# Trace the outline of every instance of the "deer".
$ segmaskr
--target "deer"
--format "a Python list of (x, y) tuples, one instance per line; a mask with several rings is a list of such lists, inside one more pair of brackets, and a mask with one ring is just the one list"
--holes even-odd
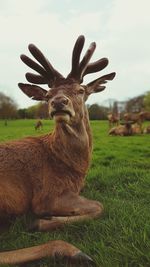
[(109, 128), (113, 127), (114, 125), (118, 125), (119, 123), (120, 118), (119, 114), (117, 114), (109, 113), (107, 116), (109, 124)]
[(141, 111), (139, 114), (140, 118), (142, 121), (142, 122), (146, 120), (149, 121), (150, 121), (150, 111)]
[(128, 136), (132, 135), (141, 134), (143, 133), (143, 131), (140, 126), (140, 125), (131, 121), (127, 121), (129, 122), (123, 122), (119, 125), (110, 129), (109, 134), (110, 135)]
[(145, 133), (143, 134), (150, 134), (150, 125), (149, 125), (145, 127), (143, 132)]
[(141, 124), (141, 120), (140, 113), (125, 113), (123, 117), (124, 117), (124, 119), (126, 122), (131, 121), (132, 121), (139, 124), (140, 126)]
[[(21, 59), (25, 64), (37, 73), (26, 72), (26, 78), (29, 83), (19, 83), (18, 86), (27, 96), (34, 100), (43, 101), (47, 101), (50, 117), (54, 120), (55, 124), (53, 131), (50, 133), (34, 137), (28, 137), (18, 140), (6, 142), (0, 145), (0, 218), (7, 219), (11, 216), (20, 216), (31, 212), (37, 217), (33, 222), (32, 229), (39, 231), (49, 231), (61, 227), (67, 223), (100, 217), (103, 212), (103, 206), (99, 201), (87, 199), (79, 194), (85, 184), (85, 178), (90, 166), (92, 150), (92, 135), (87, 108), (85, 102), (91, 94), (100, 92), (104, 90), (106, 82), (114, 79), (116, 73), (114, 72), (104, 75), (86, 84), (82, 84), (85, 75), (103, 70), (108, 64), (108, 58), (103, 58), (93, 62), (89, 62), (96, 48), (96, 43), (92, 42), (81, 60), (80, 59), (85, 40), (85, 36), (81, 35), (76, 39), (72, 54), (72, 67), (70, 73), (65, 77), (56, 70), (45, 56), (34, 44), (29, 44), (28, 48), (35, 60), (23, 54), (21, 55)], [(53, 240), (41, 245), (9, 251), (0, 252), (0, 264), (24, 264), (31, 261), (39, 260), (45, 257), (60, 258), (64, 257), (71, 261), (77, 260), (92, 261), (91, 257), (84, 253), (78, 248), (73, 245), (62, 240)], [(44, 84), (48, 85), (48, 89), (43, 88), (38, 84)]]
[(35, 126), (35, 130), (39, 130), (37, 129), (41, 130), (43, 128), (43, 124), (41, 120), (37, 120), (39, 121), (36, 121)]

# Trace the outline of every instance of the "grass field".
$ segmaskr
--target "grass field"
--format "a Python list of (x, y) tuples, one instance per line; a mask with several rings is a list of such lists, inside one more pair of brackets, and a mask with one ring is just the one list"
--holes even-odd
[[(98, 267), (150, 267), (150, 135), (146, 135), (127, 137), (112, 137), (107, 135), (108, 127), (107, 122), (99, 121), (92, 121), (91, 125), (93, 132), (93, 140), (94, 146), (93, 157), (90, 170), (87, 176), (87, 184), (82, 194), (88, 198), (98, 200), (103, 203), (105, 210), (102, 218), (85, 222), (72, 224), (64, 227), (64, 229), (49, 233), (29, 233), (27, 230), (27, 222), (30, 220), (25, 216), (16, 220), (7, 231), (1, 233), (0, 238), (0, 251), (19, 248), (43, 243), (49, 240), (60, 239), (70, 242), (78, 247), (94, 259)], [(25, 120), (23, 121), (10, 121), (6, 128), (1, 120), (0, 123), (0, 141), (5, 141), (31, 135), (36, 135), (46, 133), (53, 128), (53, 121), (44, 121), (44, 127), (42, 132), (34, 132), (34, 120)], [(56, 263), (48, 259), (36, 264), (34, 263), (27, 266), (67, 266), (64, 264)]]

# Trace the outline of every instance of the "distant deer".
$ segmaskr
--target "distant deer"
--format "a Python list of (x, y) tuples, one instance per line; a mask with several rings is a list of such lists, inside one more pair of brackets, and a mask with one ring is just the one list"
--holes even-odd
[(114, 126), (119, 124), (120, 117), (119, 114), (117, 114), (109, 113), (107, 117), (109, 122), (109, 128), (113, 127)]
[(143, 132), (139, 124), (132, 122), (126, 122), (124, 123), (120, 123), (123, 125), (119, 125), (110, 129), (109, 134), (110, 135), (126, 136), (134, 135), (143, 133)]
[[(91, 159), (92, 147), (92, 138), (87, 110), (85, 103), (90, 94), (103, 91), (105, 88), (104, 84), (115, 77), (115, 72), (107, 74), (85, 85), (81, 85), (83, 78), (86, 74), (96, 72), (104, 69), (108, 63), (106, 57), (92, 63), (88, 63), (96, 47), (95, 41), (92, 43), (80, 62), (80, 55), (85, 41), (84, 36), (79, 36), (74, 46), (72, 58), (72, 70), (65, 79), (50, 63), (36, 46), (32, 44), (29, 45), (29, 50), (33, 56), (40, 64), (39, 64), (25, 55), (21, 55), (22, 61), (40, 74), (26, 73), (27, 80), (34, 84), (28, 84), (18, 83), (19, 87), (26, 95), (35, 100), (44, 100), (48, 102), (48, 108), (50, 116), (55, 120), (55, 127), (52, 133), (36, 137), (29, 137), (16, 141), (9, 142), (0, 146), (0, 217), (3, 218), (25, 214), (29, 211), (41, 218), (34, 223), (35, 228), (42, 231), (56, 228), (73, 221), (79, 221), (84, 219), (93, 218), (100, 216), (103, 210), (102, 204), (97, 201), (89, 200), (79, 195), (84, 183)], [(65, 257), (72, 260), (82, 259), (91, 261), (91, 258), (69, 243), (59, 240), (55, 240), (42, 245), (9, 252), (0, 252), (0, 264), (21, 264), (46, 257)], [(35, 84), (47, 84), (50, 88), (48, 91)], [(43, 219), (48, 216), (52, 216), (49, 220)]]
[(144, 133), (149, 134), (150, 134), (150, 125), (146, 126), (144, 129)]
[(148, 111), (141, 111), (139, 114), (141, 121), (147, 121), (145, 120), (150, 121), (150, 112)]
[(135, 123), (137, 123), (141, 125), (141, 120), (140, 113), (125, 113), (124, 116), (123, 115), (125, 121), (127, 122), (131, 121)]
[(35, 130), (39, 130), (37, 129), (41, 130), (43, 128), (43, 124), (41, 120), (38, 120), (35, 125)]

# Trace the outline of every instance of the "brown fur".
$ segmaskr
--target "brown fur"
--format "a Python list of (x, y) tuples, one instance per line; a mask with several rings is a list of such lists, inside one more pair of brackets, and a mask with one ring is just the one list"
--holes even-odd
[[(100, 215), (103, 209), (101, 203), (78, 196), (84, 184), (85, 178), (90, 164), (92, 149), (92, 137), (89, 122), (88, 114), (85, 102), (89, 95), (104, 90), (106, 81), (111, 80), (115, 77), (115, 73), (107, 74), (84, 86), (80, 85), (84, 75), (105, 68), (109, 61), (105, 58), (88, 65), (89, 60), (95, 49), (95, 43), (92, 43), (81, 63), (78, 62), (84, 42), (84, 37), (80, 36), (77, 40), (74, 48), (73, 57), (72, 70), (66, 79), (57, 71), (53, 67), (45, 58), (41, 51), (33, 45), (28, 46), (30, 51), (36, 59), (38, 59), (42, 67), (26, 56), (22, 55), (22, 60), (29, 66), (41, 74), (39, 75), (28, 73), (27, 79), (35, 83), (47, 83), (52, 87), (48, 91), (36, 85), (26, 84), (19, 83), (20, 89), (27, 95), (36, 100), (44, 100), (48, 102), (48, 108), (50, 115), (55, 119), (55, 127), (53, 132), (39, 137), (30, 137), (0, 145), (0, 218), (8, 217), (12, 215), (21, 215), (30, 211), (40, 217), (49, 216), (70, 216), (70, 221), (75, 221), (75, 215), (77, 220), (85, 218), (94, 218)], [(20, 251), (0, 253), (0, 263), (7, 263), (12, 264), (20, 262), (27, 262), (34, 259), (39, 259), (45, 256), (44, 251), (33, 257), (34, 248), (29, 248)], [(60, 241), (52, 242), (49, 245), (49, 256), (60, 255), (64, 255), (68, 257), (73, 257), (71, 252), (75, 249), (70, 244)], [(54, 222), (60, 226), (67, 221), (60, 217), (59, 222), (54, 218), (49, 221), (49, 227), (46, 223), (46, 229), (53, 229)], [(79, 250), (75, 248), (77, 255)], [(38, 250), (42, 249), (42, 244)], [(42, 229), (41, 224), (39, 229)]]
[(39, 130), (43, 128), (43, 124), (41, 120), (38, 120), (35, 125), (35, 130), (38, 130), (39, 128)]
[(150, 121), (150, 112), (146, 111), (143, 111), (139, 113), (139, 115), (142, 121), (146, 121), (144, 120)]
[[(30, 209), (36, 214), (41, 215), (45, 213), (51, 214), (55, 200), (55, 199), (66, 191), (71, 191), (78, 194), (83, 185), (85, 176), (88, 170), (91, 154), (91, 134), (87, 116), (87, 112), (84, 107), (80, 110), (80, 104), (75, 97), (72, 97), (77, 118), (73, 122), (72, 128), (73, 134), (65, 123), (58, 123), (55, 128), (52, 134), (44, 135), (40, 137), (31, 137), (1, 145), (0, 155), (1, 159), (0, 172), (1, 177), (0, 182), (0, 199), (0, 210), (2, 209), (5, 213), (18, 215), (23, 214)], [(72, 95), (73, 90), (70, 87)], [(11, 198), (9, 201), (9, 194)]]
[(109, 135), (114, 135), (127, 136), (132, 135), (141, 134), (142, 132), (140, 125), (136, 124), (138, 123), (131, 125), (133, 124), (127, 123), (124, 124), (126, 125), (120, 125), (116, 127), (114, 127), (109, 131)]
[(149, 134), (150, 134), (150, 126), (149, 124), (146, 128), (145, 126), (144, 133)]
[(130, 122), (131, 121), (135, 123), (138, 123), (140, 126), (142, 122), (140, 115), (140, 113), (125, 113), (124, 115), (124, 119), (126, 122)]
[(134, 135), (138, 134), (142, 134), (143, 133), (143, 129), (142, 128), (138, 123), (134, 123), (132, 126), (132, 134)]
[(107, 119), (108, 117), (109, 124), (109, 128), (113, 127), (114, 126), (119, 124), (119, 120), (120, 120), (119, 114), (114, 114), (110, 113), (109, 115), (108, 113)]

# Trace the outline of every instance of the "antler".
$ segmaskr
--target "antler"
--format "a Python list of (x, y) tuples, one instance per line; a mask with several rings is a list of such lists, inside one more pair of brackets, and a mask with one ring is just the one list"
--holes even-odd
[[(86, 38), (82, 35), (80, 36), (79, 36), (74, 46), (72, 56), (72, 67), (71, 71), (67, 77), (68, 78), (72, 78), (81, 83), (83, 81), (83, 77), (88, 74), (91, 73), (97, 72), (105, 68), (108, 64), (108, 59), (106, 58), (101, 58), (101, 59), (94, 62), (90, 63), (89, 62), (94, 52), (96, 47), (96, 43), (94, 42), (91, 43), (82, 60), (80, 62), (80, 56), (84, 45), (85, 39)], [(58, 71), (54, 69), (50, 62), (48, 60), (43, 54), (34, 44), (30, 44), (28, 48), (29, 48), (29, 50), (33, 56), (38, 62), (38, 63), (33, 60), (27, 56), (25, 55), (21, 55), (21, 60), (27, 65), (34, 70), (40, 74), (28, 73), (26, 73), (26, 79), (30, 82), (36, 84), (48, 84), (49, 87), (51, 87), (55, 80), (64, 78)]]
[(25, 55), (21, 55), (21, 60), (27, 65), (34, 70), (40, 74), (40, 75), (35, 74), (31, 73), (26, 73), (26, 77), (29, 82), (36, 84), (48, 84), (50, 88), (52, 84), (56, 79), (60, 78), (64, 78), (63, 77), (58, 71), (56, 71), (48, 60), (43, 54), (34, 44), (30, 44), (28, 48), (29, 48), (29, 50), (34, 57), (40, 64), (37, 63)]
[(80, 61), (80, 56), (84, 45), (85, 39), (83, 35), (79, 36), (75, 44), (72, 55), (72, 67), (71, 71), (68, 76), (68, 78), (73, 78), (81, 82), (83, 81), (83, 77), (87, 74), (90, 73), (97, 72), (105, 68), (108, 64), (108, 60), (107, 58), (103, 58), (92, 63), (89, 63), (90, 60), (94, 52), (96, 47), (96, 43), (94, 42), (90, 45), (81, 62)]

